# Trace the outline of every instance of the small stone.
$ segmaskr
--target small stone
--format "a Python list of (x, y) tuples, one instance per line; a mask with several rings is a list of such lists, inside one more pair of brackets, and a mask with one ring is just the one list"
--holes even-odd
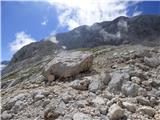
[(64, 114), (65, 113), (66, 105), (62, 100), (57, 106), (55, 110), (58, 114), (59, 113)]
[(146, 57), (144, 59), (145, 64), (151, 67), (157, 67), (160, 63), (160, 59), (158, 57), (154, 57), (150, 58)]
[(50, 100), (48, 98), (47, 100), (44, 100), (43, 104), (42, 102), (42, 107), (45, 108), (50, 102)]
[(83, 113), (82, 112), (78, 112), (73, 115), (73, 120), (92, 120), (91, 116)]
[(106, 90), (102, 92), (104, 93), (101, 95), (105, 98), (106, 98), (110, 100), (115, 96), (113, 95), (107, 90)]
[(51, 99), (53, 98), (53, 95), (50, 94), (49, 96), (48, 94), (48, 98)]
[(109, 85), (108, 84), (111, 79), (111, 75), (107, 72), (101, 72), (100, 76), (102, 81), (105, 85)]
[(103, 82), (99, 79), (95, 79), (94, 81), (93, 79), (89, 85), (89, 90), (90, 92), (94, 92), (94, 94), (97, 90), (101, 90), (105, 87), (104, 86)]
[(147, 96), (147, 92), (146, 89), (145, 89), (141, 87), (138, 89), (138, 96)]
[(47, 109), (44, 113), (44, 120), (52, 120), (53, 119), (54, 120), (58, 118), (61, 114), (55, 111), (54, 109), (51, 108)]
[(64, 92), (66, 93), (62, 94), (62, 99), (64, 102), (64, 103), (68, 104), (67, 103), (73, 99), (73, 98), (68, 92)]
[(7, 111), (4, 111), (1, 115), (1, 119), (4, 120), (9, 120), (14, 116), (11, 114), (7, 113)]
[(115, 93), (119, 93), (121, 89), (123, 82), (123, 81), (128, 80), (129, 80), (129, 76), (130, 77), (128, 73), (122, 72), (124, 73), (117, 72), (113, 72), (112, 75), (112, 77), (108, 85), (110, 91)]
[(143, 106), (137, 110), (143, 113), (153, 117), (155, 115), (155, 111), (152, 107), (147, 106)]
[(133, 104), (128, 102), (124, 102), (122, 103), (123, 105), (127, 110), (131, 112), (135, 112), (136, 110), (136, 105)]
[(82, 100), (78, 101), (75, 103), (79, 106), (77, 107), (84, 108), (87, 104), (88, 106), (88, 102), (85, 100)]
[(99, 110), (101, 114), (106, 115), (107, 113), (108, 108), (106, 107), (100, 107)]
[(72, 81), (70, 86), (75, 89), (80, 90), (87, 90), (90, 82), (89, 81), (89, 80), (84, 79), (86, 80), (77, 80), (79, 79), (75, 80), (73, 82)]
[(24, 107), (24, 102), (20, 100), (16, 101), (16, 102), (12, 109), (13, 113), (18, 113), (18, 111), (22, 110)]
[(157, 103), (157, 101), (155, 97), (151, 97), (150, 100), (152, 106), (156, 105)]
[(146, 97), (138, 96), (136, 99), (138, 103), (142, 104), (140, 105), (145, 105), (149, 106), (150, 105), (150, 101), (145, 98)]
[(158, 91), (156, 91), (155, 94), (158, 99), (160, 96), (160, 90)]
[(136, 84), (129, 81), (127, 81), (124, 83), (123, 84), (121, 89), (123, 94), (127, 96), (131, 96), (134, 97), (138, 95), (138, 90), (140, 87), (140, 86)]
[(114, 104), (109, 108), (109, 112), (108, 115), (111, 120), (118, 120), (124, 117), (125, 116), (124, 111), (121, 107), (116, 104)]
[(45, 96), (40, 93), (36, 94), (34, 97), (34, 101), (37, 101), (43, 99)]
[(104, 105), (105, 104), (105, 100), (101, 97), (99, 97), (97, 96), (96, 98), (91, 101), (96, 105)]
[(139, 77), (133, 76), (135, 77), (131, 77), (131, 81), (137, 84), (140, 84), (141, 80)]

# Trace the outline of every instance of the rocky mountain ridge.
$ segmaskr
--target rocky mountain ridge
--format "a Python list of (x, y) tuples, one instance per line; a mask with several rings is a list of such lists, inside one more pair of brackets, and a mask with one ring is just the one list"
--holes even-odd
[[(160, 45), (160, 16), (158, 15), (141, 15), (139, 16), (132, 17), (130, 18), (121, 16), (112, 21), (105, 21), (100, 23), (96, 23), (91, 26), (84, 25), (76, 28), (68, 32), (64, 33), (59, 33), (54, 36), (53, 36), (58, 42), (57, 44), (61, 46), (67, 46), (65, 47), (69, 49), (82, 48), (93, 47), (107, 44), (114, 45), (124, 44), (128, 43), (133, 44), (142, 44), (151, 46), (152, 45)], [(52, 37), (48, 38), (52, 40)]]

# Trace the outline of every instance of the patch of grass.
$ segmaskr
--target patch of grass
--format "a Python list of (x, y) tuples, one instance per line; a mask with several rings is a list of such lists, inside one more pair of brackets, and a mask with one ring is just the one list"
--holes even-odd
[(91, 49), (89, 48), (79, 48), (74, 50), (78, 51), (89, 51)]
[(15, 79), (17, 76), (17, 72), (13, 72), (9, 74), (8, 75), (3, 77), (1, 80), (4, 81), (12, 79)]

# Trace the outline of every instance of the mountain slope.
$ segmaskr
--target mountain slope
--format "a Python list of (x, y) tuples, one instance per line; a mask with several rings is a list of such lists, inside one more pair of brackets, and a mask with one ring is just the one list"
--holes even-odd
[(128, 44), (126, 43), (135, 44), (144, 44), (150, 46), (160, 45), (160, 16), (158, 15), (141, 15), (134, 17), (130, 18), (126, 17), (119, 17), (112, 21), (105, 21), (100, 23), (96, 23), (91, 26), (88, 26), (84, 25), (76, 28), (71, 31), (64, 33), (59, 33), (54, 36), (50, 36), (47, 40), (38, 42), (32, 43), (26, 46), (21, 49), (16, 53), (14, 55), (7, 67), (2, 71), (2, 75), (6, 73), (10, 72), (16, 68), (16, 69), (37, 61), (40, 61), (44, 56), (49, 55), (53, 53), (57, 50), (65, 46), (68, 49), (84, 48), (88, 48), (108, 44), (113, 45)]
[[(99, 23), (95, 23), (94, 25), (90, 26), (85, 26), (87, 25), (81, 26), (76, 28), (71, 31), (64, 33), (59, 33), (54, 36), (58, 42), (58, 45), (62, 46), (66, 46), (68, 49), (79, 48), (93, 47), (106, 44), (116, 45), (124, 43), (130, 43), (135, 44), (139, 43), (142, 44), (151, 45), (151, 44), (155, 45), (155, 42), (155, 41), (158, 41), (158, 43), (156, 42), (156, 45), (160, 44), (160, 16), (158, 15), (142, 15), (130, 18), (126, 17), (120, 17), (112, 21), (107, 21)], [(49, 39), (53, 38), (51, 36)]]
[(3, 75), (10, 72), (15, 70), (18, 69), (22, 68), (26, 66), (29, 66), (30, 64), (34, 64), (41, 61), (44, 58), (48, 56), (48, 55), (53, 56), (56, 51), (60, 49), (60, 48), (53, 43), (54, 42), (49, 41), (45, 40), (47, 41), (43, 41), (35, 42), (25, 46), (15, 53), (12, 58), (8, 65), (2, 70), (2, 75)]

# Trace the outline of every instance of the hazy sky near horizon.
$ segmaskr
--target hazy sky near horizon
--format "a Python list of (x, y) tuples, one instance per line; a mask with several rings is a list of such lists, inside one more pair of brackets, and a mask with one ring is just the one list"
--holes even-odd
[(2, 1), (1, 4), (1, 60), (10, 60), (13, 54), (21, 48), (26, 45), (32, 42), (36, 42), (56, 33), (69, 31), (70, 30), (81, 25), (91, 25), (96, 22), (100, 22), (105, 21), (112, 20), (120, 16), (126, 16), (130, 17), (142, 14), (156, 14), (160, 15), (160, 1), (141, 1), (139, 2), (135, 1), (127, 2), (129, 1), (109, 0), (53, 0), (39, 1), (35, 2), (31, 1)]

